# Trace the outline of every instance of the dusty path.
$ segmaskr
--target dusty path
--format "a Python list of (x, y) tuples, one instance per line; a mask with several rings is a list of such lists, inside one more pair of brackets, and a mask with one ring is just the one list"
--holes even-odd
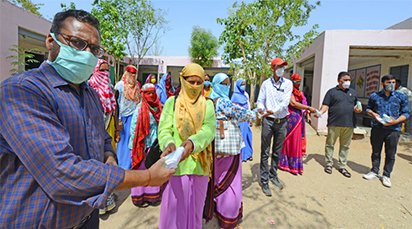
[[(305, 161), (305, 170), (303, 176), (295, 176), (281, 171), (279, 177), (287, 185), (282, 191), (278, 191), (271, 185), (273, 196), (269, 197), (264, 196), (258, 183), (260, 148), (260, 128), (253, 127), (255, 153), (253, 162), (243, 163), (243, 190), (244, 216), (241, 224), (243, 228), (370, 228), (412, 228), (412, 143), (402, 143), (398, 149), (394, 171), (392, 175), (392, 188), (385, 188), (379, 180), (367, 181), (361, 178), (363, 173), (369, 172), (371, 147), (368, 139), (353, 140), (350, 151), (348, 167), (353, 177), (349, 179), (342, 176), (335, 168), (331, 175), (323, 173), (325, 137), (317, 135), (308, 127), (308, 156)], [(102, 229), (157, 228), (160, 207), (152, 207), (141, 209), (134, 207), (129, 196), (129, 191), (119, 193), (118, 203), (123, 202), (114, 214), (103, 216), (100, 225)], [(218, 228), (216, 220), (204, 225), (204, 228)]]

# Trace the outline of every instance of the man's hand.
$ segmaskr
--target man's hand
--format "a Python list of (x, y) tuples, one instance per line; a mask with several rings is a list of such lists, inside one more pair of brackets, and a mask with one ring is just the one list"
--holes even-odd
[(258, 112), (259, 114), (263, 115), (264, 113), (262, 109), (260, 108), (259, 107)]
[(160, 186), (169, 180), (170, 176), (174, 174), (175, 173), (175, 169), (167, 169), (165, 166), (165, 159), (161, 158), (148, 169), (148, 173), (150, 173), (150, 179), (148, 182), (147, 186)]
[(119, 119), (118, 128), (117, 130), (122, 131), (124, 127), (123, 122), (120, 120)]
[(167, 147), (165, 149), (161, 155), (161, 159), (162, 158), (175, 151), (176, 149), (176, 145), (173, 143), (169, 143)]
[(115, 141), (117, 144), (120, 140), (120, 132), (121, 131), (117, 130), (115, 132)]
[(274, 114), (274, 112), (270, 110), (267, 110), (266, 113), (268, 115)]
[(193, 151), (194, 147), (193, 142), (191, 140), (187, 140), (180, 145), (183, 147), (184, 147), (184, 151), (182, 157), (180, 161), (182, 161), (186, 159)]
[(104, 153), (104, 160), (106, 164), (118, 165), (114, 154), (112, 152), (108, 151)]
[(117, 166), (118, 165), (115, 158), (113, 156), (110, 156), (106, 159), (105, 163), (108, 164), (116, 165)]
[(394, 118), (391, 117), (392, 120), (388, 122), (387, 121), (385, 125), (384, 123), (384, 126), (390, 126), (395, 125), (399, 123), (399, 121), (394, 119)]
[(357, 106), (355, 106), (354, 109), (355, 113), (361, 113), (362, 111), (362, 110), (357, 108)]

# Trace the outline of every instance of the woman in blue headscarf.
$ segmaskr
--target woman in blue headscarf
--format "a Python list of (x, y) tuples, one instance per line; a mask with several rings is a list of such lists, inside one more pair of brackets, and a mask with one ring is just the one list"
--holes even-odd
[[(241, 151), (242, 157), (242, 161), (244, 162), (248, 160), (252, 161), (252, 156), (253, 152), (252, 145), (252, 133), (249, 122), (240, 122), (239, 125), (245, 145), (245, 146)], [(235, 84), (234, 92), (231, 99), (232, 102), (248, 110), (250, 110), (249, 96), (247, 92), (245, 90), (246, 85), (246, 81), (242, 79), (238, 79)]]
[(218, 73), (213, 78), (212, 87), (213, 89), (209, 97), (214, 101), (215, 105), (216, 118), (217, 122), (216, 126), (215, 147), (215, 151), (216, 157), (214, 165), (214, 187), (213, 194), (207, 197), (214, 201), (209, 203), (210, 207), (205, 209), (207, 214), (206, 220), (210, 220), (214, 208), (214, 212), (221, 228), (235, 228), (242, 219), (242, 166), (240, 154), (242, 148), (244, 144), (239, 127), (239, 123), (252, 121), (256, 118), (256, 114), (251, 111), (233, 103), (229, 97), (230, 85), (230, 79), (225, 73)]
[(173, 87), (173, 83), (172, 78), (170, 74), (164, 74), (161, 78), (159, 83), (156, 88), (157, 94), (161, 103), (164, 104), (169, 97), (174, 95), (175, 93), (175, 88)]

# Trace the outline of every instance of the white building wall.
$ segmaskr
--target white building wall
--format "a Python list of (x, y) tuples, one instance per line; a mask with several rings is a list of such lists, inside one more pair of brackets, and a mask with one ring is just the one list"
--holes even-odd
[[(412, 47), (412, 30), (327, 30), (316, 38), (313, 44), (306, 49), (299, 60), (294, 63), (298, 65), (311, 56), (315, 56), (313, 85), (312, 105), (319, 108), (326, 92), (337, 84), (337, 74), (341, 71), (347, 71), (348, 69), (350, 46), (370, 46), (377, 47), (381, 46), (392, 47)], [(326, 115), (318, 120), (314, 120), (313, 125), (318, 132), (325, 133), (327, 129), (327, 117)], [(409, 63), (411, 68), (412, 63), (407, 59), (389, 63), (385, 63), (382, 67), (382, 74), (389, 73), (389, 66), (396, 66)], [(410, 75), (412, 74), (410, 69)]]
[(18, 45), (18, 28), (20, 27), (32, 32), (46, 36), (49, 32), (51, 26), (51, 22), (39, 16), (33, 14), (23, 9), (12, 4), (6, 0), (0, 0), (0, 31), (2, 31), (0, 34), (0, 82), (9, 77), (12, 66), (10, 65), (10, 61), (5, 57), (10, 56), (16, 54), (8, 50), (14, 45)]

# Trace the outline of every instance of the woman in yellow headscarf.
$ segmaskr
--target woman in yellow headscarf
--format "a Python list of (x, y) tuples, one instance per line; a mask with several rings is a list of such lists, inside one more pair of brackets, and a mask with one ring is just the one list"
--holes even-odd
[(169, 98), (164, 105), (159, 124), (158, 138), (159, 144), (164, 156), (176, 150), (176, 146), (180, 146), (184, 147), (184, 153), (173, 177), (172, 176), (163, 193), (161, 207), (159, 228), (177, 228), (181, 229), (190, 228), (201, 228), (203, 208), (205, 202), (212, 158), (211, 144), (214, 138), (216, 129), (216, 119), (213, 102), (205, 98), (202, 94), (205, 74), (203, 68), (197, 64), (190, 64), (184, 67), (180, 75), (181, 86), (181, 90), (178, 96)]

